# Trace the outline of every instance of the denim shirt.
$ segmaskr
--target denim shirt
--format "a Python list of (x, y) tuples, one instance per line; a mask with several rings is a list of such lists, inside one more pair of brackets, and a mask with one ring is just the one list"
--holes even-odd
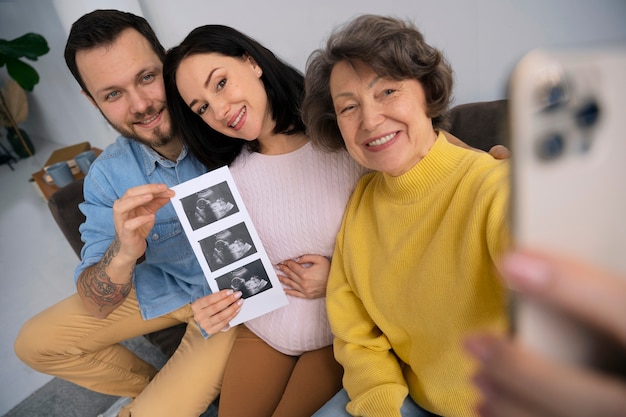
[[(107, 147), (91, 166), (84, 183), (84, 202), (79, 206), (87, 220), (79, 227), (84, 244), (81, 254), (81, 261), (75, 270), (75, 282), (85, 268), (99, 262), (115, 237), (112, 209), (113, 205), (129, 188), (149, 183), (163, 183), (170, 187), (199, 176), (207, 172), (207, 168), (184, 148), (176, 163), (162, 157), (152, 149), (133, 140), (120, 136), (115, 142)], [(207, 282), (170, 201), (156, 213), (155, 225), (148, 235), (144, 262), (137, 265), (134, 271), (133, 281), (142, 317), (148, 319), (158, 317), (173, 311), (211, 292)]]

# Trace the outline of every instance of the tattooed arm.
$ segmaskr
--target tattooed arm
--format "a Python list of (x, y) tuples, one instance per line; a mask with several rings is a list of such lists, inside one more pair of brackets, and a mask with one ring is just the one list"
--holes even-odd
[(77, 290), (86, 308), (97, 318), (105, 318), (123, 302), (131, 291), (132, 285), (132, 276), (136, 264), (136, 260), (129, 263), (122, 261), (115, 256), (119, 254), (120, 243), (117, 236), (108, 249), (100, 262), (84, 270), (77, 282)]
[(147, 235), (154, 226), (156, 212), (167, 203), (174, 193), (163, 184), (148, 184), (129, 189), (113, 206), (113, 216), (115, 227), (115, 238), (98, 263), (87, 268), (82, 272), (77, 281), (77, 290), (86, 308), (97, 318), (105, 318), (123, 302), (131, 291), (133, 273), (137, 261), (145, 252), (147, 246), (146, 239)]

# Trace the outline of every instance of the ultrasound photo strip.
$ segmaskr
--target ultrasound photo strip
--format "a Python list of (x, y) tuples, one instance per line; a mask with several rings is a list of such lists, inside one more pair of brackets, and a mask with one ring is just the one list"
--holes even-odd
[(222, 167), (171, 188), (177, 193), (171, 201), (185, 233), (205, 276), (211, 290), (215, 292), (226, 289), (241, 291), (244, 303), (240, 312), (230, 323), (231, 327), (286, 305), (288, 301), (272, 265), (262, 244), (228, 167)]

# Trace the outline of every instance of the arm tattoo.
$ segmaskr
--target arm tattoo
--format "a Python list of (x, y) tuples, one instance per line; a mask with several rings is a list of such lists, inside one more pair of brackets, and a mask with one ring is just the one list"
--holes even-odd
[(110, 264), (112, 259), (119, 253), (120, 243), (117, 237), (105, 253), (101, 261), (93, 268), (87, 271), (86, 275), (79, 281), (84, 296), (90, 299), (102, 309), (119, 304), (128, 296), (132, 287), (132, 282), (125, 284), (116, 284), (111, 282), (111, 278), (107, 275), (105, 269)]

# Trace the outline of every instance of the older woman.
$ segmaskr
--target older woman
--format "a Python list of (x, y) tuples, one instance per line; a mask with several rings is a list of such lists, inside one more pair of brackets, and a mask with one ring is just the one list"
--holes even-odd
[(312, 53), (305, 75), (306, 95), (302, 108), (311, 141), (328, 149), (346, 149), (357, 162), (375, 172), (361, 178), (348, 205), (336, 243), (327, 290), (327, 308), (333, 332), (335, 356), (344, 368), (344, 389), (315, 416), (365, 416), (419, 416), (423, 415), (472, 416), (479, 394), (470, 381), (476, 366), (461, 347), (465, 334), (479, 329), (503, 333), (507, 326), (506, 293), (496, 273), (495, 262), (508, 246), (507, 202), (508, 198), (508, 162), (450, 144), (441, 131), (452, 92), (452, 72), (441, 52), (426, 43), (421, 33), (410, 23), (398, 19), (369, 15), (357, 17), (331, 35), (325, 48)]

